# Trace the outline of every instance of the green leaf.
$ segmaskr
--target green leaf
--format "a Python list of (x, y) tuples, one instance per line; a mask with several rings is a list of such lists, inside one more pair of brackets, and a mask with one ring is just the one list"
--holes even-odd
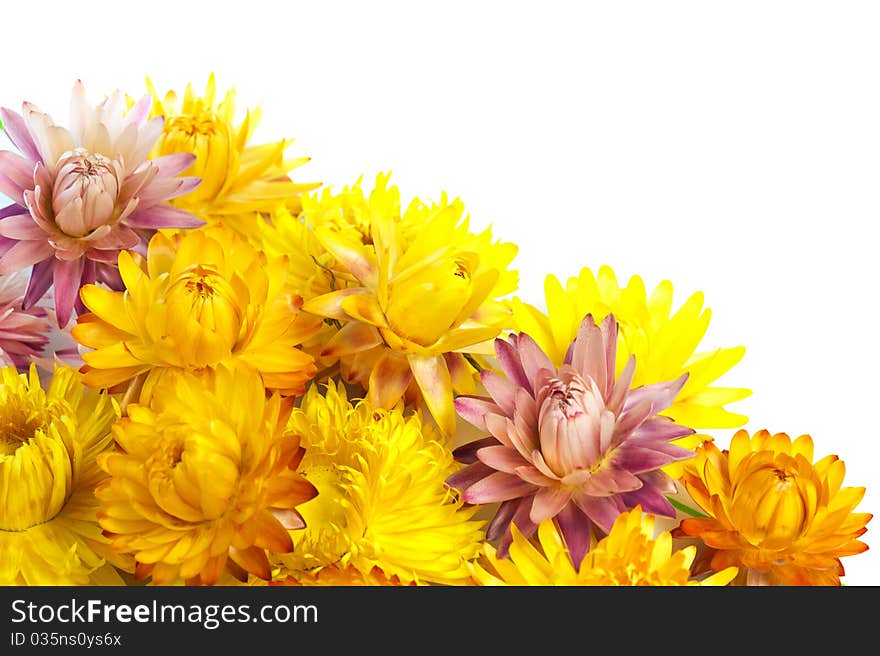
[(677, 509), (685, 513), (694, 517), (701, 518), (708, 518), (708, 516), (674, 499), (667, 495), (667, 500)]

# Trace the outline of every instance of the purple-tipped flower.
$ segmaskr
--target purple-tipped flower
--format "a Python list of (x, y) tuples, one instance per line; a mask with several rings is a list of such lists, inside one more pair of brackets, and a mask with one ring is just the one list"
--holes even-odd
[(34, 307), (24, 311), (21, 305), (27, 282), (27, 274), (23, 272), (0, 277), (0, 366), (12, 365), (25, 370), (31, 361), (41, 357), (46, 346), (50, 340), (49, 336), (50, 326), (47, 320), (47, 313), (44, 307)]
[(82, 83), (75, 83), (72, 95), (70, 129), (55, 125), (50, 117), (25, 101), (21, 115), (6, 108), (0, 109), (4, 130), (19, 152), (0, 151), (0, 191), (14, 202), (0, 211), (0, 275), (33, 267), (24, 300), (25, 309), (37, 303), (54, 283), (55, 310), (60, 327), (67, 325), (75, 306), (83, 311), (77, 294), (82, 284), (102, 282), (115, 289), (123, 288), (116, 263), (120, 249), (142, 249), (157, 228), (184, 228), (200, 226), (205, 222), (165, 202), (190, 191), (200, 183), (197, 177), (176, 177), (193, 163), (193, 154), (173, 154), (151, 160), (147, 157), (164, 128), (164, 117), (148, 118), (152, 99), (148, 94), (126, 111), (126, 98), (117, 90), (97, 106), (88, 104)]
[(664, 495), (675, 490), (674, 483), (660, 468), (674, 461), (693, 457), (692, 452), (668, 443), (695, 431), (657, 414), (669, 406), (686, 381), (686, 374), (675, 380), (630, 389), (635, 367), (633, 356), (615, 382), (615, 363), (618, 327), (612, 314), (599, 326), (587, 314), (561, 368), (557, 369), (532, 338), (523, 332), (495, 342), (496, 355), (504, 375), (484, 369), (481, 380), (491, 397), (459, 396), (454, 403), (460, 416), (492, 435), (457, 448), (455, 457), (468, 465), (448, 479), (450, 485), (461, 490), (466, 504), (501, 503), (486, 532), (489, 540), (501, 538), (499, 553), (505, 556), (511, 540), (511, 521), (526, 536), (533, 535), (540, 521), (555, 518), (576, 564), (588, 550), (594, 526), (607, 535), (619, 514), (638, 505), (649, 512), (674, 518), (674, 510)]

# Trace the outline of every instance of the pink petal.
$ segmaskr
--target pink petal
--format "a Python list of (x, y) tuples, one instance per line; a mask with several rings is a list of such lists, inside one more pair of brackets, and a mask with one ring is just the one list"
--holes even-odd
[(142, 209), (146, 209), (190, 192), (200, 184), (202, 178), (194, 177), (182, 177), (162, 178), (157, 176), (152, 182), (139, 190), (136, 196), (139, 200)]
[(498, 362), (507, 378), (514, 384), (533, 392), (532, 383), (526, 376), (519, 355), (517, 348), (512, 344), (504, 339), (499, 338), (494, 341), (496, 355)]
[(30, 214), (21, 214), (0, 220), (0, 235), (20, 241), (25, 240), (34, 240), (38, 241), (46, 238), (46, 234), (40, 226), (38, 225)]
[(505, 414), (512, 416), (514, 412), (514, 399), (515, 393), (518, 388), (512, 383), (496, 372), (489, 370), (482, 370), (480, 373), (482, 383), (495, 402)]
[(549, 467), (543, 455), (540, 450), (534, 449), (531, 454), (532, 463), (542, 474), (555, 481), (559, 481), (560, 477)]
[(10, 151), (4, 150), (0, 152), (0, 168), (17, 187), (23, 190), (33, 188), (34, 184), (34, 176), (35, 162)]
[(54, 255), (54, 249), (46, 240), (41, 241), (19, 241), (7, 252), (0, 259), (0, 274), (9, 274), (18, 271)]
[(612, 391), (610, 395), (606, 400), (606, 408), (616, 415), (620, 415), (624, 404), (631, 386), (635, 370), (635, 357), (631, 355), (628, 359), (626, 364), (620, 376), (615, 383)]
[(559, 479), (555, 477), (552, 478), (547, 476), (542, 473), (533, 465), (526, 465), (517, 468), (515, 472), (519, 477), (539, 487), (546, 487), (558, 484), (559, 483)]
[(54, 305), (58, 324), (60, 328), (64, 328), (70, 320), (81, 284), (84, 262), (84, 258), (79, 258), (71, 261), (56, 261), (54, 269)]
[(14, 203), (0, 209), (0, 220), (13, 216), (29, 213), (27, 207)]
[(642, 481), (637, 477), (628, 471), (613, 467), (599, 470), (587, 479), (580, 487), (581, 491), (592, 497), (603, 497), (635, 490), (642, 486)]
[(123, 120), (123, 126), (134, 125), (138, 127), (143, 124), (149, 115), (152, 104), (152, 96), (148, 94), (141, 97), (135, 104), (126, 114)]
[(0, 111), (0, 120), (2, 120), (4, 132), (6, 133), (12, 143), (26, 156), (34, 162), (42, 160), (40, 156), (35, 143), (28, 130), (22, 117), (17, 113), (3, 107)]
[(659, 442), (665, 442), (696, 433), (693, 429), (681, 425), (676, 423), (670, 418), (659, 415), (655, 415), (642, 423), (636, 428), (626, 440), (630, 443)]
[(0, 172), (0, 193), (1, 193), (19, 205), (25, 205), (24, 196), (24, 190), (12, 180), (12, 179), (2, 172)]
[(501, 415), (492, 413), (485, 415), (484, 419), (487, 430), (497, 439), (503, 444), (509, 446), (516, 448), (513, 442), (512, 442), (507, 430), (508, 424), (507, 418)]
[[(619, 331), (619, 326), (613, 314), (609, 314), (605, 318), (602, 323), (600, 328), (603, 335), (603, 342), (605, 346), (606, 364), (605, 368), (609, 373), (609, 382), (613, 384), (614, 374), (616, 367), (617, 343)], [(606, 388), (606, 397), (610, 393), (610, 388)]]
[[(511, 524), (515, 524), (522, 534), (528, 538), (533, 536), (538, 526), (534, 524), (529, 517), (534, 496), (528, 496), (518, 502)], [(512, 534), (510, 530), (507, 530), (500, 542), (497, 552), (498, 556), (504, 558), (508, 557), (509, 553), (509, 549), (512, 539)]]
[(105, 235), (89, 241), (91, 249), (110, 251), (127, 250), (132, 248), (140, 241), (140, 237), (136, 232), (125, 226), (117, 224)]
[(629, 397), (624, 406), (624, 411), (617, 419), (617, 423), (615, 429), (615, 434), (617, 441), (621, 441), (627, 437), (643, 422), (653, 415), (652, 408), (651, 398), (643, 398), (640, 404), (636, 405), (629, 404)]
[(526, 389), (521, 388), (516, 391), (514, 403), (515, 409), (513, 414), (515, 426), (520, 433), (524, 435), (530, 435), (537, 434), (538, 428), (538, 418), (536, 401), (532, 395)]
[(455, 398), (454, 402), (455, 408), (459, 415), (474, 426), (483, 430), (488, 430), (485, 423), (485, 416), (489, 413), (498, 414), (502, 413), (500, 409), (490, 398), (467, 395), (460, 395)]
[(125, 220), (126, 225), (137, 228), (194, 228), (202, 226), (206, 223), (192, 214), (183, 210), (166, 205), (156, 205), (146, 209), (138, 209)]
[(523, 369), (524, 374), (527, 380), (534, 381), (539, 371), (545, 369), (555, 373), (557, 370), (549, 358), (538, 345), (531, 336), (524, 333), (520, 333), (517, 338), (519, 354)]
[[(595, 324), (591, 315), (587, 315), (582, 322), (577, 335), (574, 341), (570, 365), (584, 378), (592, 378), (598, 385), (603, 397), (608, 398), (610, 391), (607, 387), (609, 376), (609, 371), (606, 366), (606, 350), (602, 332)], [(615, 370), (611, 369), (611, 376)]]
[(535, 491), (535, 486), (514, 475), (501, 472), (495, 472), (475, 483), (463, 493), (463, 500), (467, 503), (473, 504), (492, 503), (522, 497)]
[(116, 291), (125, 291), (125, 285), (121, 277), (118, 267), (115, 265), (109, 265), (102, 262), (94, 262), (95, 274), (94, 281), (99, 281), (104, 283), (110, 288)]
[(140, 137), (137, 148), (132, 156), (132, 161), (127, 163), (134, 166), (138, 165), (142, 162), (145, 161), (156, 142), (162, 133), (164, 129), (165, 120), (164, 116), (155, 116), (140, 127), (139, 134)]
[(90, 260), (104, 263), (108, 263), (114, 265), (118, 262), (118, 251), (114, 250), (103, 250), (92, 248), (85, 252), (87, 256)]
[(148, 163), (146, 163), (131, 173), (125, 178), (119, 191), (119, 198), (118, 203), (120, 204), (138, 196), (140, 190), (152, 183), (158, 174), (158, 168)]
[(540, 524), (543, 521), (555, 517), (570, 500), (571, 496), (571, 490), (559, 487), (541, 488), (535, 495), (530, 514), (530, 520), (536, 524)]
[(456, 461), (465, 464), (470, 464), (478, 461), (477, 450), (490, 446), (498, 446), (500, 442), (495, 438), (490, 436), (484, 438), (478, 439), (460, 446), (453, 450), (453, 456)]
[(665, 517), (674, 518), (676, 515), (675, 509), (664, 495), (652, 486), (645, 485), (640, 489), (622, 494), (621, 498), (623, 502), (628, 508), (632, 508), (637, 505), (641, 505), (642, 509), (646, 512)]
[(670, 445), (664, 445), (681, 453), (678, 457), (664, 453), (653, 448), (644, 448), (631, 445), (626, 442), (614, 451), (613, 460), (615, 466), (635, 474), (657, 469), (677, 460), (694, 456), (691, 451)]
[(592, 521), (573, 503), (568, 503), (559, 513), (556, 518), (561, 534), (568, 548), (574, 567), (578, 569), (590, 547), (592, 530)]
[(43, 298), (52, 283), (55, 258), (48, 258), (34, 264), (32, 269), (22, 304), (22, 309), (29, 309)]
[(584, 494), (575, 493), (572, 498), (579, 508), (605, 533), (609, 533), (616, 518), (626, 509), (618, 497), (591, 497)]
[(480, 462), (475, 462), (462, 468), (448, 477), (445, 483), (450, 487), (457, 489), (463, 492), (479, 481), (496, 472), (493, 469)]
[(652, 404), (652, 414), (658, 413), (670, 406), (686, 383), (689, 374), (687, 372), (678, 378), (673, 380), (641, 386), (630, 391), (627, 397), (625, 405), (625, 410), (645, 400), (650, 400)]
[(174, 177), (186, 170), (194, 163), (196, 156), (190, 153), (176, 153), (158, 157), (150, 160), (153, 166), (157, 168), (157, 177)]
[(516, 473), (517, 468), (529, 464), (525, 461), (520, 453), (514, 449), (503, 445), (493, 445), (482, 448), (477, 451), (477, 458), (485, 464), (496, 470), (508, 473)]
[(486, 540), (494, 541), (501, 537), (503, 533), (507, 532), (512, 519), (521, 501), (517, 499), (506, 501), (500, 504), (498, 509), (486, 527)]

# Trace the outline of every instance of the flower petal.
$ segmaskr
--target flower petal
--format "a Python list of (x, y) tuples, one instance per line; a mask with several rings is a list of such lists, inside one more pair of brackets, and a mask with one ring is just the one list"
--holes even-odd
[(571, 490), (560, 487), (547, 487), (539, 490), (535, 495), (530, 514), (530, 520), (536, 524), (556, 516), (571, 499)]
[(350, 317), (342, 310), (342, 304), (345, 298), (354, 294), (370, 294), (368, 289), (361, 287), (337, 290), (324, 294), (308, 300), (303, 305), (301, 310), (317, 316), (332, 318), (344, 321), (349, 321)]
[(159, 229), (164, 228), (195, 228), (205, 225), (205, 221), (184, 210), (167, 205), (162, 204), (136, 210), (125, 219), (124, 223), (130, 227)]
[(56, 261), (54, 268), (54, 304), (56, 316), (59, 327), (64, 328), (70, 320), (80, 287), (81, 287), (84, 259), (79, 258), (71, 261)]
[(492, 503), (520, 498), (532, 493), (536, 490), (535, 486), (523, 480), (518, 476), (502, 472), (495, 472), (475, 483), (463, 493), (463, 500), (467, 503), (475, 504)]
[(434, 356), (409, 355), (408, 360), (416, 382), (421, 391), (427, 406), (444, 436), (454, 435), (456, 423), (456, 416), (453, 399), (453, 392), (451, 378), (444, 359), (442, 355)]
[[(370, 402), (377, 407), (389, 409), (402, 399), (405, 392), (413, 378), (413, 374), (407, 359), (390, 351), (386, 350), (375, 365), (370, 375), (368, 390)], [(367, 324), (355, 324), (365, 326)]]
[(28, 130), (22, 117), (17, 113), (6, 108), (0, 109), (0, 119), (2, 122), (4, 131), (14, 145), (31, 160), (35, 162), (41, 159), (35, 143)]
[(485, 420), (486, 414), (502, 414), (501, 410), (494, 401), (486, 397), (467, 395), (458, 395), (454, 401), (454, 407), (460, 416), (474, 426), (483, 430), (488, 430)]
[(46, 240), (41, 241), (20, 241), (16, 244), (0, 258), (0, 274), (4, 275), (16, 272), (36, 263), (51, 257), (54, 253), (54, 249)]

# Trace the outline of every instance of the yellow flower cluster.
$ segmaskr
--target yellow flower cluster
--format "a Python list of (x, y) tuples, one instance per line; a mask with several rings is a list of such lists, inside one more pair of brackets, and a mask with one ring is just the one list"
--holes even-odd
[[(336, 189), (294, 181), (290, 173), (309, 159), (285, 159), (290, 139), (252, 146), (259, 110), (236, 117), (233, 89), (220, 98), (211, 75), (205, 93), (158, 94), (149, 80), (150, 117), (163, 117), (163, 131), (151, 148), (156, 162), (183, 161), (200, 184), (168, 202), (204, 221), (202, 227), (144, 228), (146, 249), (123, 248), (101, 278), (83, 274), (75, 325), (69, 330), (81, 361), (41, 358), (0, 369), (0, 584), (11, 585), (228, 585), (260, 581), (275, 585), (841, 585), (842, 558), (860, 553), (870, 514), (855, 511), (865, 488), (843, 486), (844, 462), (832, 454), (814, 461), (812, 438), (740, 429), (725, 450), (706, 430), (745, 427), (748, 418), (727, 407), (751, 394), (748, 389), (718, 382), (744, 357), (744, 347), (703, 346), (711, 314), (700, 291), (675, 307), (672, 282), (663, 281), (650, 292), (637, 274), (621, 285), (610, 266), (583, 267), (564, 282), (548, 273), (543, 302), (518, 298), (517, 246), (475, 226), (458, 198), (404, 201), (387, 174)], [(564, 477), (541, 459), (541, 447), (565, 460)], [(604, 498), (577, 496), (591, 480), (609, 491)], [(607, 453), (593, 468), (577, 466), (578, 456)], [(484, 432), (467, 446), (463, 418)], [(562, 482), (541, 497), (536, 486), (551, 478)], [(583, 378), (585, 370), (604, 372), (612, 383)], [(645, 398), (669, 401), (657, 412)], [(580, 546), (575, 557), (568, 539), (574, 534)], [(586, 339), (602, 333), (603, 347)], [(494, 503), (479, 501), (490, 489)], [(535, 459), (526, 467), (518, 452)]]

